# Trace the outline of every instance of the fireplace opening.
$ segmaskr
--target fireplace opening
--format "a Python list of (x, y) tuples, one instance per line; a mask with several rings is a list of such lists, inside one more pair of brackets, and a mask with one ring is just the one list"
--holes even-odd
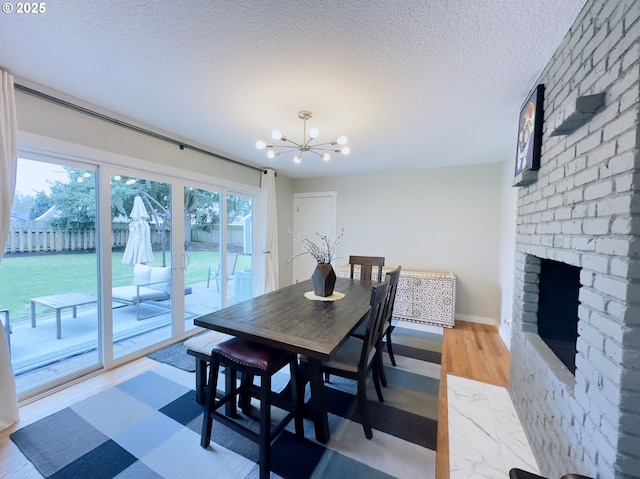
[(571, 372), (575, 376), (575, 367), (576, 346), (578, 334), (578, 298), (580, 286), (580, 268), (556, 261), (541, 259), (541, 268), (539, 278), (538, 331), (539, 336)]

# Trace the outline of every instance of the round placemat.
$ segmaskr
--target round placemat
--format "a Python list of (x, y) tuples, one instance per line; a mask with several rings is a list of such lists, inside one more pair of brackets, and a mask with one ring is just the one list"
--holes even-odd
[(309, 291), (304, 293), (305, 298), (312, 300), (319, 301), (334, 301), (339, 300), (345, 297), (345, 294), (340, 292), (334, 291), (334, 292), (331, 296), (325, 297), (315, 295), (313, 291)]

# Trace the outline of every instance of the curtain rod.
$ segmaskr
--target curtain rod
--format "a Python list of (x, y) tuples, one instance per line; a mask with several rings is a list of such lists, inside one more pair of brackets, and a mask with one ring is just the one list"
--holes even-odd
[(253, 166), (238, 161), (186, 143), (175, 139), (137, 126), (100, 113), (75, 104), (19, 84), (14, 82), (15, 89), (48, 101), (97, 118), (127, 129), (176, 145), (182, 150), (188, 149), (248, 168), (267, 173), (266, 169)]

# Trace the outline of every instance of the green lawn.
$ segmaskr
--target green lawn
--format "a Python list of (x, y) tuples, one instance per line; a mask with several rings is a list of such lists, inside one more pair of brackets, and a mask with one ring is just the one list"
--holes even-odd
[[(80, 253), (76, 254), (46, 254), (35, 256), (21, 256), (17, 255), (3, 258), (0, 264), (0, 309), (9, 309), (12, 321), (30, 316), (30, 298), (72, 291), (84, 292), (93, 295), (97, 295), (97, 258), (95, 253)], [(185, 275), (185, 284), (191, 284), (207, 280), (208, 268), (213, 267), (218, 263), (219, 253), (204, 251), (188, 252), (189, 262)], [(112, 257), (112, 273), (114, 286), (130, 284), (134, 267), (122, 263), (122, 252), (113, 252)], [(242, 270), (251, 266), (251, 256), (239, 255), (236, 270)], [(162, 253), (154, 252), (154, 266), (161, 265)], [(167, 253), (167, 261), (170, 261), (171, 255)]]

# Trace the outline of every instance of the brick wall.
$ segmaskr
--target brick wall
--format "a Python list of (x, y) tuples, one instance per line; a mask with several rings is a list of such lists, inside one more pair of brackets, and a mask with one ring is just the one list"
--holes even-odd
[[(545, 84), (544, 123), (541, 165), (536, 182), (518, 191), (510, 392), (543, 474), (555, 479), (571, 471), (599, 478), (640, 478), (640, 240), (640, 157), (638, 153), (640, 88), (640, 0), (588, 0), (583, 10), (537, 82)], [(539, 257), (582, 267), (575, 378), (537, 335), (537, 311)], [(577, 96), (605, 92), (605, 108), (586, 124), (568, 136), (549, 136), (573, 110)]]

